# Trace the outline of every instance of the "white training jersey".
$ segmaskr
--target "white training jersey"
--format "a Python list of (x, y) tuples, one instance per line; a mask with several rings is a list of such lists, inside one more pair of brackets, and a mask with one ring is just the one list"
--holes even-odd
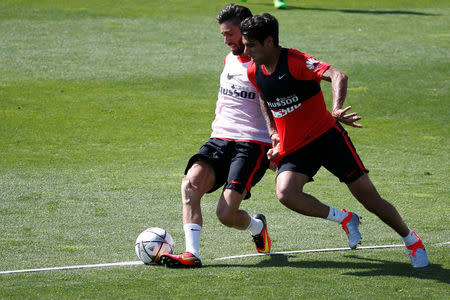
[(218, 94), (218, 100), (216, 104), (215, 119), (212, 124), (212, 130), (211, 138), (220, 138), (230, 140), (260, 142), (271, 144), (271, 140), (268, 133), (265, 121), (260, 110), (259, 95), (257, 91), (247, 77), (247, 67), (250, 63), (252, 59), (242, 59), (241, 57), (234, 55), (230, 52), (225, 58), (225, 65), (220, 78), (220, 88)]

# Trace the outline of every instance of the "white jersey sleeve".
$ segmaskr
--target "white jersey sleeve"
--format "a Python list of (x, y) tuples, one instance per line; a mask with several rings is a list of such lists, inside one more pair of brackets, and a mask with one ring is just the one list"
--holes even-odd
[(241, 141), (246, 141), (259, 142), (271, 144), (271, 140), (268, 133), (265, 121), (260, 110), (259, 95), (257, 91), (247, 77), (247, 67), (251, 61), (250, 59), (244, 61), (238, 56), (229, 53), (225, 58), (225, 65), (220, 78), (220, 88), (218, 94), (218, 99), (216, 104), (215, 119), (212, 124), (212, 131), (211, 138), (218, 138)]

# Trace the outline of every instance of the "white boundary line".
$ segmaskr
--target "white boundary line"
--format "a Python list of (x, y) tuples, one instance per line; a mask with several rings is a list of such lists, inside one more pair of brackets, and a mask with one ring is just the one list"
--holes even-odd
[[(280, 252), (262, 253), (239, 255), (224, 257), (213, 259), (216, 260), (226, 260), (239, 258), (250, 257), (264, 256), (281, 255), (291, 254), (308, 253), (329, 252), (338, 251), (350, 251), (353, 250), (347, 247), (348, 248), (336, 248), (314, 249), (306, 250), (286, 251)], [(355, 250), (374, 249), (392, 248), (399, 247), (406, 247), (403, 245), (382, 245), (380, 246), (362, 246), (355, 249)]]
[[(49, 271), (60, 270), (81, 269), (94, 268), (107, 267), (124, 266), (141, 265), (144, 263), (140, 261), (129, 261), (127, 262), (106, 263), (100, 264), (82, 265), (78, 265), (58, 267), (54, 267), (31, 269), (0, 271), (0, 274), (29, 273), (32, 272)], [(213, 261), (217, 261), (249, 257), (293, 254), (310, 253), (330, 252), (337, 251), (352, 251), (352, 249), (348, 248), (333, 248), (317, 249), (303, 250), (289, 251), (266, 253), (249, 254), (232, 256), (217, 258), (213, 259)], [(357, 248), (356, 250), (379, 249), (391, 248), (404, 247), (403, 243), (402, 245), (391, 245), (369, 246), (362, 246)], [(450, 245), (450, 241), (434, 244), (439, 246)]]
[(435, 244), (439, 246), (448, 245), (450, 244), (450, 242), (443, 242), (441, 243)]
[(59, 270), (80, 269), (104, 267), (123, 266), (140, 265), (144, 263), (140, 261), (130, 261), (128, 262), (106, 263), (102, 264), (80, 265), (69, 266), (57, 267), (42, 268), (36, 269), (11, 270), (9, 271), (0, 271), (0, 274), (5, 274), (22, 273), (33, 272), (48, 271)]

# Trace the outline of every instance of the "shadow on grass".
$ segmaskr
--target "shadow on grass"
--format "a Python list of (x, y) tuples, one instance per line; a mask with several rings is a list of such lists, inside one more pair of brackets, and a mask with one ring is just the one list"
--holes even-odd
[(354, 255), (347, 255), (343, 257), (359, 260), (354, 262), (345, 261), (345, 262), (323, 260), (313, 261), (289, 261), (289, 257), (299, 257), (294, 255), (273, 255), (255, 264), (230, 264), (208, 265), (204, 267), (240, 267), (244, 268), (279, 267), (288, 267), (314, 269), (355, 269), (357, 270), (340, 274), (347, 275), (367, 277), (378, 276), (393, 276), (435, 280), (441, 282), (450, 284), (450, 270), (442, 268), (442, 265), (432, 264), (425, 268), (413, 269), (409, 263), (395, 262), (376, 259), (365, 258)]
[[(286, 10), (296, 10), (313, 11), (336, 12), (359, 14), (387, 15), (391, 14), (394, 15), (406, 15), (427, 16), (439, 16), (439, 14), (435, 14), (419, 12), (414, 11), (398, 10), (376, 10), (354, 9), (333, 9), (323, 8), (305, 7), (288, 5)], [(270, 3), (256, 3), (263, 6), (274, 6)]]

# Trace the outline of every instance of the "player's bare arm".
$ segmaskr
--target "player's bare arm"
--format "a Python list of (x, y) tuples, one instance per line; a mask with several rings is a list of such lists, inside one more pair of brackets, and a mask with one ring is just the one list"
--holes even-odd
[(358, 113), (346, 113), (353, 107), (349, 106), (342, 108), (346, 97), (347, 91), (347, 85), (348, 79), (347, 75), (340, 70), (332, 66), (331, 66), (323, 73), (322, 78), (326, 81), (331, 82), (333, 98), (332, 114), (335, 119), (342, 123), (353, 127), (362, 128), (362, 124), (355, 123), (362, 118), (356, 114)]
[(269, 107), (268, 107), (267, 103), (261, 94), (259, 98), (260, 102), (260, 105), (262, 114), (266, 122), (267, 127), (272, 143), (272, 148), (267, 152), (268, 159), (274, 158), (279, 155), (278, 154), (278, 148), (280, 140), (279, 137), (274, 119)]
[(269, 134), (270, 135), (274, 134), (272, 133), (277, 133), (276, 125), (269, 107), (268, 107), (267, 103), (262, 95), (260, 95), (259, 98), (261, 110), (263, 117), (266, 123)]

